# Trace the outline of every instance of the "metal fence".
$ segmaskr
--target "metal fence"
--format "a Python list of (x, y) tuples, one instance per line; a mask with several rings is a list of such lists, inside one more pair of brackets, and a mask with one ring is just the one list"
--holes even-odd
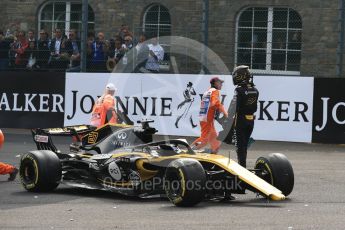
[[(52, 2), (43, 8), (39, 17), (38, 29), (35, 33), (35, 41), (29, 41), (29, 31), (24, 35), (17, 31), (5, 31), (0, 37), (0, 70), (60, 71), (82, 72), (80, 63), (84, 61), (87, 72), (113, 72), (119, 61), (123, 64), (130, 63), (130, 68), (125, 71), (145, 72), (145, 66), (138, 56), (150, 56), (149, 52), (145, 54), (139, 53), (144, 40), (150, 40), (147, 45), (151, 45), (153, 37), (157, 37), (160, 44), (164, 50), (164, 55), (159, 61), (159, 72), (166, 73), (198, 73), (207, 70), (204, 66), (209, 54), (207, 47), (200, 51), (201, 59), (195, 58), (193, 47), (175, 48), (176, 43), (160, 42), (160, 37), (171, 36), (178, 36), (195, 39), (201, 43), (206, 42), (209, 37), (209, 44), (222, 59), (229, 69), (239, 65), (248, 65), (254, 74), (291, 75), (302, 75), (325, 76), (329, 72), (327, 68), (333, 69), (332, 76), (343, 76), (344, 34), (345, 19), (343, 5), (338, 10), (338, 18), (321, 16), (331, 9), (320, 10), (320, 22), (327, 33), (314, 33), (322, 36), (318, 38), (313, 35), (313, 31), (306, 27), (304, 23), (307, 19), (302, 17), (298, 12), (291, 8), (273, 7), (248, 7), (238, 12), (234, 24), (228, 23), (232, 38), (225, 37), (219, 44), (215, 43), (215, 37), (221, 37), (225, 22), (215, 19), (215, 12), (209, 12), (212, 16), (212, 28), (221, 25), (220, 29), (210, 28), (204, 30), (204, 26), (208, 24), (204, 15), (189, 24), (196, 27), (191, 30), (186, 27), (173, 27), (169, 10), (161, 5), (155, 4), (147, 8), (140, 24), (125, 24), (117, 28), (108, 28), (101, 32), (95, 21), (95, 14), (89, 6), (88, 11), (88, 25), (86, 49), (82, 47), (82, 37), (83, 33), (82, 20), (82, 7), (80, 3), (73, 3)], [(54, 32), (54, 28), (59, 28), (62, 39), (57, 42), (55, 38), (58, 34)], [(86, 54), (85, 61), (80, 55), (83, 50)], [(210, 30), (217, 32), (209, 35), (205, 33)], [(310, 44), (317, 44), (317, 47)]]
[[(165, 7), (158, 5), (154, 5), (148, 9), (145, 14), (144, 25), (139, 27), (134, 25), (129, 25), (125, 24), (118, 28), (109, 28), (104, 31), (100, 31), (96, 26), (94, 22), (95, 15), (90, 7), (88, 9), (88, 28), (87, 32), (83, 30), (82, 21), (82, 4), (70, 2), (53, 2), (44, 6), (41, 11), (39, 18), (39, 25), (37, 31), (8, 31), (0, 34), (0, 71), (15, 71), (19, 70), (40, 71), (57, 71), (78, 72), (82, 71), (81, 64), (84, 60), (86, 64), (86, 72), (112, 72), (119, 62), (126, 63), (130, 59), (135, 59), (135, 61), (131, 61), (131, 65), (138, 65), (138, 56), (146, 54), (148, 58), (151, 54), (146, 49), (145, 54), (140, 54), (139, 50), (142, 45), (150, 46), (151, 41), (145, 43), (144, 41), (157, 37), (159, 42), (160, 37), (171, 35), (171, 26), (170, 15), (168, 11)], [(160, 44), (164, 51), (164, 55), (159, 60), (159, 71), (169, 73), (171, 68), (169, 52), (170, 48), (170, 44)], [(87, 35), (85, 52), (87, 58), (83, 60), (83, 41), (84, 31)], [(133, 66), (132, 71), (138, 71), (139, 67)], [(142, 70), (146, 67), (141, 63)], [(114, 35), (114, 31), (118, 31)]]
[[(7, 71), (25, 70), (34, 71), (57, 71), (80, 72), (81, 52), (81, 32), (74, 29), (67, 31), (58, 29), (53, 34), (53, 38), (49, 37), (49, 33), (44, 30), (40, 30), (39, 38), (29, 42), (27, 33), (19, 32), (15, 34), (1, 36), (1, 45), (0, 49), (1, 57), (1, 62), (0, 71)], [(112, 72), (119, 61), (123, 63), (130, 62), (135, 65), (139, 64), (137, 58), (141, 55), (140, 50), (144, 45), (149, 46), (157, 38), (159, 45), (164, 49), (164, 55), (159, 60), (159, 72), (166, 73), (173, 73), (172, 65), (178, 65), (182, 72), (188, 73), (192, 72), (192, 68), (189, 69), (192, 59), (187, 57), (190, 57), (188, 48), (179, 53), (179, 63), (177, 64), (175, 55), (171, 60), (170, 52), (172, 48), (170, 43), (166, 39), (161, 43), (160, 38), (171, 35), (171, 28), (156, 28), (152, 27), (146, 28), (134, 28), (133, 31), (128, 26), (124, 26), (115, 36), (108, 36), (105, 34), (111, 34), (107, 31), (94, 33), (93, 31), (88, 31), (87, 45), (86, 72)], [(188, 37), (188, 33), (177, 33), (183, 37)], [(147, 58), (151, 54), (146, 50)], [(137, 68), (134, 65), (132, 71)]]

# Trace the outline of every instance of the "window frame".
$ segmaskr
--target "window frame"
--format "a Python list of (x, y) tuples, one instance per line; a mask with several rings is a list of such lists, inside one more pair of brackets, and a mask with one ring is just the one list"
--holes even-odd
[[(267, 29), (266, 50), (266, 69), (251, 69), (251, 72), (255, 74), (282, 75), (301, 75), (301, 74), (300, 67), (298, 71), (286, 70), (272, 70), (272, 54), (275, 49), (274, 49), (272, 45), (273, 39), (273, 31), (276, 29), (285, 29), (287, 34), (287, 39), (285, 42), (285, 49), (278, 49), (284, 51), (285, 51), (285, 69), (289, 63), (287, 57), (289, 51), (300, 52), (300, 56), (301, 56), (299, 65), (301, 68), (302, 52), (302, 39), (301, 42), (301, 49), (289, 49), (288, 44), (288, 32), (292, 30), (296, 31), (300, 31), (300, 35), (302, 35), (303, 27), (297, 28), (289, 27), (289, 14), (291, 10), (295, 11), (299, 15), (297, 11), (289, 7), (275, 7), (271, 6), (267, 7), (255, 6), (250, 6), (252, 7), (247, 7), (240, 11), (241, 12), (237, 15), (236, 22), (235, 45), (235, 65), (238, 65), (238, 49), (246, 49), (250, 50), (251, 54), (251, 64), (250, 69), (253, 64), (253, 50), (261, 48), (253, 48), (252, 44), (253, 38), (253, 31), (259, 27), (254, 26), (255, 20), (253, 15), (250, 27), (240, 26), (240, 18), (243, 12), (249, 9), (253, 9), (255, 13), (255, 8), (263, 8), (267, 9), (267, 27), (261, 27)], [(287, 9), (288, 14), (285, 28), (273, 28), (273, 12), (277, 8)], [(238, 39), (239, 35), (239, 28), (251, 29), (251, 47), (247, 48), (243, 47), (239, 47), (239, 43), (240, 43)], [(303, 24), (300, 16), (301, 21), (301, 25)]]
[[(56, 28), (57, 23), (65, 22), (64, 32), (66, 36), (68, 36), (70, 29), (71, 22), (72, 23), (82, 23), (82, 21), (71, 21), (71, 10), (72, 4), (83, 4), (79, 1), (72, 0), (70, 1), (48, 1), (41, 5), (38, 14), (38, 31), (39, 31), (44, 28), (41, 28), (41, 23), (51, 23), (52, 25), (52, 31), (48, 31), (46, 32), (51, 33), (50, 36), (51, 37), (55, 36), (54, 35), (54, 28)], [(62, 3), (66, 4), (65, 5), (65, 19), (61, 21), (53, 19), (55, 18), (55, 6), (56, 4), (60, 4)], [(41, 20), (41, 16), (44, 9), (51, 4), (53, 5), (52, 13), (52, 19), (48, 20)], [(91, 24), (95, 25), (95, 21), (88, 21), (88, 25)], [(91, 7), (92, 11), (94, 10)]]
[[(161, 26), (165, 26), (169, 27), (170, 31), (170, 36), (171, 34), (171, 29), (172, 25), (171, 20), (171, 15), (169, 9), (161, 4), (157, 3), (155, 4), (153, 4), (148, 7), (147, 8), (144, 13), (143, 18), (143, 31), (145, 34), (146, 30), (146, 26), (157, 26), (157, 36), (158, 40), (160, 36), (160, 28)], [(158, 6), (158, 14), (157, 23), (153, 24), (154, 23), (146, 23), (147, 12), (148, 13), (154, 6)], [(167, 10), (169, 14), (169, 18), (170, 24), (160, 23), (160, 21), (161, 7), (163, 7)]]

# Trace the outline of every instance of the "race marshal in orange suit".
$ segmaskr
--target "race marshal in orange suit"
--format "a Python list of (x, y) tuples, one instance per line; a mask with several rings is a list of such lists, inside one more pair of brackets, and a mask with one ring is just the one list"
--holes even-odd
[(217, 113), (223, 113), (226, 118), (228, 114), (224, 107), (221, 103), (220, 98), (220, 92), (222, 85), (224, 81), (217, 77), (215, 77), (210, 80), (211, 87), (204, 93), (202, 97), (199, 115), (200, 124), (201, 128), (201, 136), (192, 143), (192, 147), (197, 150), (202, 148), (209, 144), (211, 148), (211, 153), (217, 153), (221, 144), (221, 142), (217, 140), (217, 133), (214, 125), (214, 121)]
[(104, 94), (97, 100), (93, 108), (91, 118), (91, 125), (98, 127), (99, 127), (107, 123), (111, 123), (116, 124), (117, 122), (116, 105), (116, 101), (114, 97), (114, 96), (116, 89), (114, 85), (115, 84), (109, 83), (106, 87)]
[[(9, 174), (8, 182), (9, 181), (13, 181), (16, 177), (16, 176), (19, 171), (17, 168), (11, 165), (1, 162), (0, 163), (0, 175), (4, 175)], [(1, 128), (0, 131), (0, 150), (5, 140), (4, 133), (3, 135)]]

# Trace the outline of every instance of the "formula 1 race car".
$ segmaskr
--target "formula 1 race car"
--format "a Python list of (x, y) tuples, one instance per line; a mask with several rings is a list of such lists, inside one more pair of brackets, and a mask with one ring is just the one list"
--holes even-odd
[[(284, 200), (286, 196), (290, 194), (294, 185), (294, 176), (291, 164), (283, 154), (275, 153), (265, 157), (260, 157), (256, 162), (255, 168), (251, 170), (242, 167), (233, 160), (222, 155), (199, 153), (194, 151), (188, 144), (186, 140), (180, 139), (157, 141), (153, 142), (153, 135), (158, 131), (154, 128), (149, 126), (150, 121), (143, 121), (139, 126), (121, 125), (106, 125), (97, 129), (95, 127), (83, 125), (49, 129), (35, 129), (31, 131), (38, 150), (30, 151), (21, 157), (20, 172), (21, 183), (26, 190), (36, 192), (53, 190), (61, 183), (72, 186), (93, 189), (107, 190), (126, 195), (142, 197), (165, 196), (176, 206), (192, 206), (204, 200), (223, 199), (231, 198), (231, 193), (243, 194), (248, 190), (273, 200)], [(69, 152), (62, 152), (56, 148), (52, 140), (54, 135), (65, 135), (72, 136), (75, 141), (71, 144)]]

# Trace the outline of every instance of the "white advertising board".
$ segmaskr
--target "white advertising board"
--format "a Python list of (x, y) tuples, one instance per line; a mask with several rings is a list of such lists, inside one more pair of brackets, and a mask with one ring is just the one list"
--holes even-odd
[[(101, 74), (87, 73), (80, 74), (72, 73), (67, 73), (66, 77), (65, 108), (65, 120), (64, 125), (88, 124), (90, 121), (90, 113), (92, 108), (92, 104), (104, 91), (106, 84), (110, 82), (114, 83), (117, 89), (116, 93), (118, 108), (123, 111), (123, 107), (128, 111), (128, 115), (131, 120), (135, 122), (144, 119), (152, 119), (155, 121), (152, 126), (159, 130), (159, 134), (168, 135), (197, 136), (200, 134), (198, 114), (199, 111), (201, 95), (209, 88), (211, 75), (201, 75), (137, 74), (111, 74), (105, 73)], [(224, 105), (228, 107), (233, 96), (234, 89), (230, 75), (223, 75), (219, 77), (225, 81), (221, 93)], [(181, 104), (185, 99), (184, 92), (186, 90), (190, 91), (192, 86), (196, 95), (190, 95), (192, 102)], [(221, 131), (221, 126), (217, 124), (217, 129)], [(191, 87), (186, 86), (191, 82)], [(176, 122), (179, 117), (181, 117), (178, 122)]]
[[(208, 89), (210, 80), (214, 75), (182, 75), (160, 74), (126, 74), (104, 73), (66, 73), (65, 111), (64, 125), (89, 124), (93, 102), (102, 94), (107, 83), (114, 83), (117, 89), (116, 94), (118, 109), (127, 110), (129, 118), (134, 122), (144, 119), (151, 119), (155, 121), (152, 126), (159, 130), (159, 134), (166, 135), (191, 136), (199, 136), (200, 132), (198, 116), (201, 95)], [(259, 76), (255, 78), (255, 83), (260, 92), (258, 108), (253, 136), (257, 140), (265, 140), (307, 142), (311, 141), (313, 87), (313, 78), (305, 77), (283, 77)], [(221, 99), (227, 109), (233, 97), (234, 89), (231, 75), (220, 75), (221, 79), (225, 80), (221, 93)], [(185, 90), (192, 100), (185, 103)], [(217, 130), (221, 131), (221, 126), (217, 124)], [(193, 89), (196, 95), (192, 94)]]
[(257, 76), (255, 79), (255, 83), (260, 93), (259, 98), (258, 110), (256, 114), (256, 120), (253, 135), (254, 139), (263, 140), (288, 141), (297, 142), (311, 142), (312, 136), (312, 125), (314, 78), (312, 77), (288, 77), (266, 76)]

